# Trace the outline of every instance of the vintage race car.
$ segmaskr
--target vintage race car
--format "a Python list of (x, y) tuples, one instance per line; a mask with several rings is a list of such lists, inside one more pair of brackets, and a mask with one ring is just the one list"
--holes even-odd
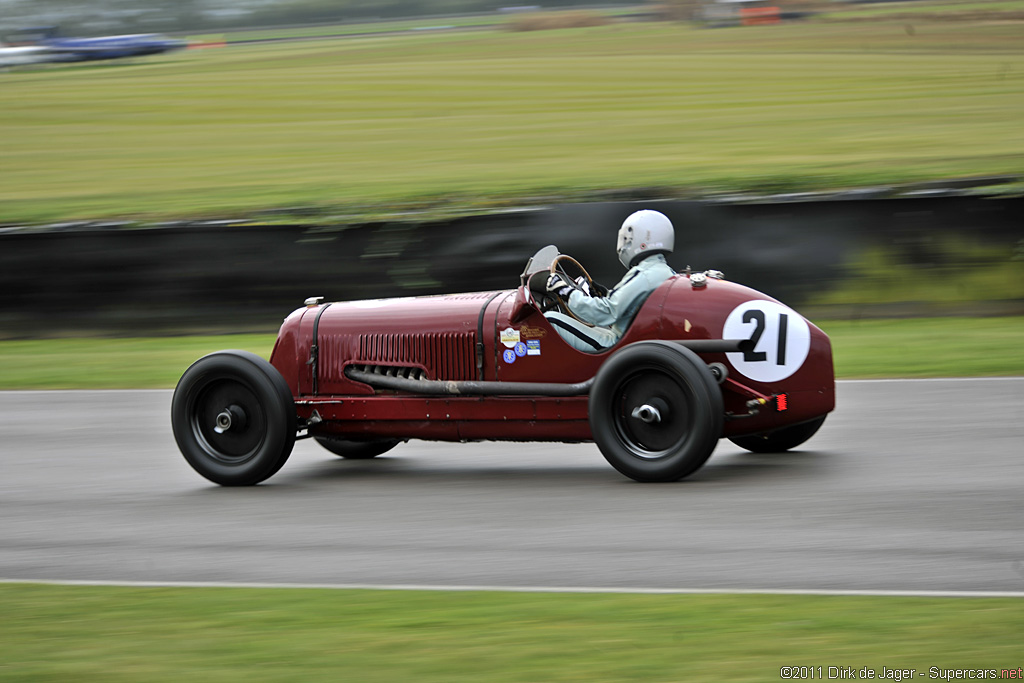
[(699, 470), (723, 436), (749, 451), (783, 451), (802, 444), (816, 432), (834, 406), (834, 375), (829, 337), (795, 311), (758, 291), (726, 281), (718, 271), (679, 274), (662, 283), (644, 302), (618, 344), (598, 354), (579, 351), (566, 344), (542, 313), (551, 308), (567, 309), (562, 301), (548, 297), (543, 284), (552, 270), (592, 282), (579, 264), (550, 245), (529, 259), (517, 290), (331, 303), (315, 296), (284, 320), (269, 362), (249, 352), (229, 350), (206, 355), (186, 370), (172, 399), (172, 430), (183, 456), (202, 476), (222, 485), (254, 485), (270, 477), (286, 463), (296, 439), (311, 437), (332, 453), (348, 458), (373, 458), (410, 439), (464, 442), (487, 440), (595, 442), (608, 462), (621, 473), (638, 481), (674, 481)]

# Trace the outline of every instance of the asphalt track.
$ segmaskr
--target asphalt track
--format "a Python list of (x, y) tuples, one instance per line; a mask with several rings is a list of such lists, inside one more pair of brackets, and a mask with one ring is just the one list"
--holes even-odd
[(345, 461), (303, 440), (284, 469), (261, 487), (222, 489), (197, 476), (178, 454), (169, 427), (170, 391), (0, 392), (0, 579), (37, 581), (164, 582), (464, 587), (860, 591), (1024, 591), (1024, 379), (841, 382), (837, 409), (817, 436), (796, 452), (780, 455), (749, 455), (724, 440), (703, 470), (675, 484), (637, 484), (614, 472), (593, 445), (409, 443), (374, 461)]

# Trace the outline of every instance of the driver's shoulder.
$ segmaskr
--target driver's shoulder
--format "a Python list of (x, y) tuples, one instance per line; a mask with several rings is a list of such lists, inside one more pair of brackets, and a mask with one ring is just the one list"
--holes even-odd
[(662, 255), (648, 258), (636, 265), (634, 268), (638, 274), (641, 274), (648, 279), (655, 279), (660, 282), (677, 274), (668, 264)]

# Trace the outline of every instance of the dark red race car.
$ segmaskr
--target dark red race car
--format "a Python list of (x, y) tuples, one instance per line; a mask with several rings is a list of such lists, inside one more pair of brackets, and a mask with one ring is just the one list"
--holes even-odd
[(549, 270), (589, 277), (574, 260), (547, 246), (529, 260), (516, 290), (333, 303), (314, 297), (284, 320), (269, 362), (245, 351), (227, 350), (204, 356), (187, 369), (176, 387), (172, 404), (172, 431), (185, 458), (203, 476), (222, 485), (254, 485), (276, 473), (288, 459), (296, 439), (312, 437), (329, 451), (347, 458), (372, 458), (409, 439), (452, 441), (506, 440), (596, 443), (607, 461), (622, 474), (639, 481), (674, 481), (695, 472), (707, 460), (721, 437), (756, 453), (788, 450), (811, 438), (834, 407), (834, 375), (829, 337), (793, 310), (760, 292), (724, 280), (718, 271), (674, 275), (655, 290), (642, 305), (620, 342), (602, 353), (583, 353), (566, 344), (542, 313), (562, 303), (543, 294)]

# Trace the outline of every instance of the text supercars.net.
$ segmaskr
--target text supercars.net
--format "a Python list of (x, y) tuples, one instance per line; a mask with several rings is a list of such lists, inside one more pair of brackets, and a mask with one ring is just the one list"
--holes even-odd
[(995, 669), (981, 668), (953, 668), (931, 667), (925, 670), (914, 668), (866, 667), (838, 666), (782, 666), (780, 670), (780, 678), (788, 680), (881, 680), (900, 681), (917, 679), (938, 680), (1024, 680), (1024, 667)]

